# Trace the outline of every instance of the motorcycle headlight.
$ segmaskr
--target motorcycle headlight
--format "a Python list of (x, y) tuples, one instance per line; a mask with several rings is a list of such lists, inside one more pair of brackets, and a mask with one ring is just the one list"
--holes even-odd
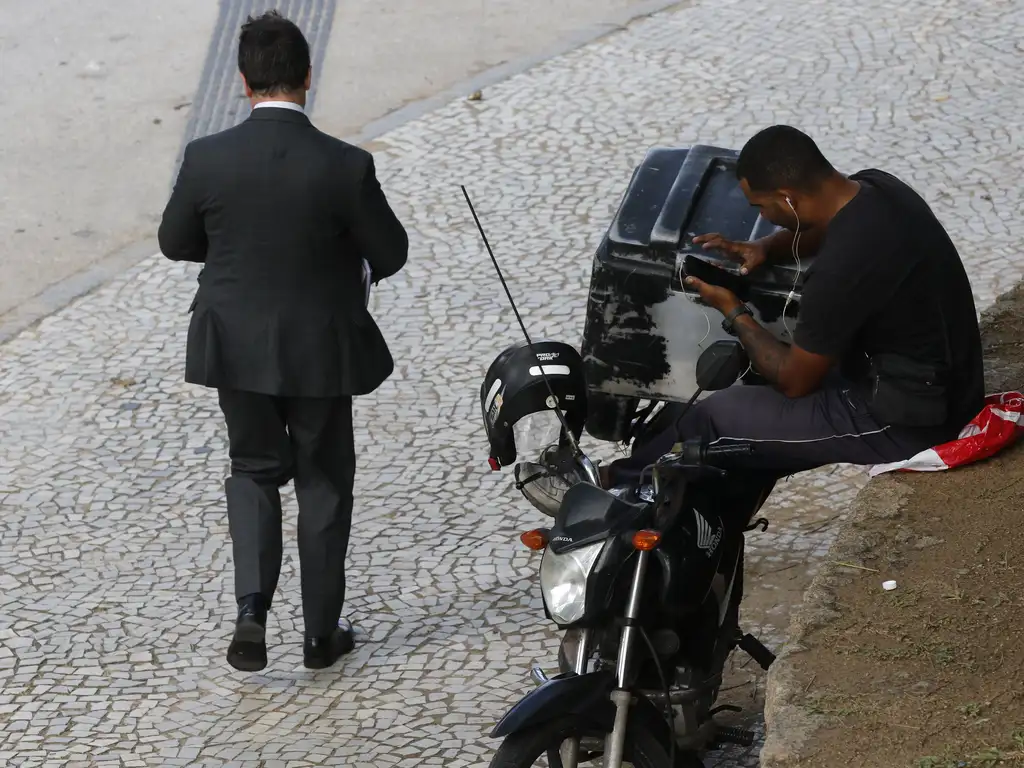
[(560, 554), (555, 554), (549, 547), (545, 550), (542, 560), (540, 572), (540, 581), (543, 598), (549, 612), (556, 622), (564, 626), (578, 621), (584, 616), (587, 580), (596, 562), (605, 542), (601, 541), (584, 547)]

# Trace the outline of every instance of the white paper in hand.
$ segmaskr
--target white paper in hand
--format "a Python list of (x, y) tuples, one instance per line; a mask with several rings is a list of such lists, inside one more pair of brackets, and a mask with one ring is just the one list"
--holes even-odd
[(372, 283), (372, 270), (368, 262), (364, 258), (362, 261), (362, 276), (364, 287), (364, 304), (368, 307), (370, 296), (370, 291)]

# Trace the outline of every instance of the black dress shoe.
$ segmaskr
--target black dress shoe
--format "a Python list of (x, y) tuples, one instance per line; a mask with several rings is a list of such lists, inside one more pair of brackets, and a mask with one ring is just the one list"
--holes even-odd
[(238, 601), (239, 608), (235, 631), (227, 653), (227, 661), (234, 668), (241, 671), (258, 671), (264, 669), (267, 664), (266, 634), (267, 602), (263, 595), (255, 594), (244, 597)]
[(340, 657), (349, 653), (354, 649), (354, 639), (351, 624), (343, 619), (332, 634), (324, 637), (306, 637), (304, 644), (304, 666), (310, 669), (322, 669), (332, 666)]

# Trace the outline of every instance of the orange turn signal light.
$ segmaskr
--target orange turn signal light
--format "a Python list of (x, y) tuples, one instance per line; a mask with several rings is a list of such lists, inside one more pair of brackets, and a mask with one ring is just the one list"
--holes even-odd
[(546, 534), (542, 531), (538, 529), (534, 529), (521, 534), (520, 539), (525, 546), (532, 550), (537, 551), (543, 550), (547, 546), (548, 540)]
[(657, 546), (661, 538), (661, 533), (653, 530), (640, 530), (634, 534), (632, 543), (635, 549), (641, 551), (651, 551)]

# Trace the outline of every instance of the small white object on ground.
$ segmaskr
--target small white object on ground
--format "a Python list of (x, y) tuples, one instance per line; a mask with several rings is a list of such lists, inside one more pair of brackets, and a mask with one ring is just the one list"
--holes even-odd
[(897, 587), (897, 582), (892, 580), (886, 580), (882, 585), (884, 590), (889, 591), (895, 590)]

